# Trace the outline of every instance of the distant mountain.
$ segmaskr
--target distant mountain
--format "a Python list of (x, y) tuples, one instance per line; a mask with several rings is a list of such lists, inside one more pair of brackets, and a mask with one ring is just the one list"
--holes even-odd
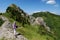
[(60, 27), (60, 15), (56, 15), (52, 13), (48, 12), (36, 12), (38, 13), (33, 13), (32, 16), (36, 18), (36, 17), (40, 17), (44, 18), (44, 20), (46, 23), (51, 29), (51, 31), (53, 31), (55, 36), (56, 36), (57, 39), (55, 40), (60, 40), (60, 31), (59, 33)]
[(37, 17), (42, 17), (43, 16), (48, 17), (49, 15), (52, 16), (60, 16), (60, 15), (57, 15), (53, 13), (47, 11), (45, 12), (37, 12), (32, 14), (32, 16)]

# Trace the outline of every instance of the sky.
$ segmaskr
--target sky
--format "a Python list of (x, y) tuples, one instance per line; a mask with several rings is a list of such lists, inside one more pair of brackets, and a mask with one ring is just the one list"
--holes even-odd
[(0, 12), (5, 12), (8, 6), (12, 4), (15, 4), (25, 11), (26, 13), (31, 14), (37, 12), (44, 11), (48, 11), (58, 15), (60, 15), (60, 0), (0, 0)]

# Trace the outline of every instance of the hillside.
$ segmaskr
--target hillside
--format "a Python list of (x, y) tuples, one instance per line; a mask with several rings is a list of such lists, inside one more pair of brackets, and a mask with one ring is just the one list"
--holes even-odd
[(9, 6), (8, 7), (6, 10), (5, 14), (4, 15), (17, 21), (21, 23), (22, 23), (22, 25), (29, 23), (28, 18), (29, 20), (29, 17), (27, 13), (26, 13), (20, 8), (14, 4), (12, 4)]
[[(9, 20), (9, 19), (4, 16), (0, 15), (2, 16), (0, 18), (3, 20), (1, 21), (5, 21), (0, 28), (0, 40), (28, 40), (22, 35), (18, 35), (17, 38), (15, 38), (13, 30), (12, 24)], [(17, 31), (16, 34), (19, 34)]]
[[(15, 4), (11, 4), (10, 6), (8, 6), (8, 8), (6, 9), (6, 12), (4, 14), (1, 15), (6, 17), (9, 21), (12, 24), (14, 21), (16, 21), (16, 24), (18, 27), (16, 31), (21, 34), (20, 35), (23, 35), (24, 37), (27, 38), (28, 40), (60, 40), (60, 34), (59, 31), (60, 30), (59, 27), (60, 25), (59, 24), (60, 24), (60, 20), (59, 19), (60, 19), (60, 16), (53, 14), (49, 12), (38, 12), (38, 13), (33, 13), (33, 15), (30, 16), (30, 15), (27, 14), (27, 13), (24, 12), (22, 9), (17, 6)], [(38, 19), (39, 19), (40, 23), (38, 22), (39, 23), (39, 25), (36, 25), (34, 24), (34, 25), (30, 25), (32, 24), (35, 23), (35, 20), (37, 19), (38, 16)], [(48, 26), (48, 28), (52, 29), (50, 30), (50, 32), (49, 31), (47, 31), (47, 29), (46, 30), (43, 24), (47, 25)], [(42, 24), (41, 26), (40, 24)], [(30, 18), (30, 17), (32, 17)], [(34, 20), (32, 21), (32, 20)], [(44, 20), (42, 21), (42, 20)], [(41, 22), (43, 22), (41, 23)], [(38, 20), (37, 21), (38, 21)], [(36, 23), (37, 24), (37, 23)], [(45, 24), (46, 23), (46, 24)], [(47, 27), (46, 27), (47, 28)], [(19, 35), (18, 35), (19, 36)], [(21, 38), (21, 37), (20, 38)], [(18, 39), (18, 38), (17, 39)]]
[(59, 33), (60, 27), (60, 15), (56, 15), (52, 13), (48, 12), (38, 12), (36, 13), (35, 13), (31, 16), (38, 17), (43, 17), (45, 22), (46, 22), (46, 23), (51, 29), (54, 33), (54, 35), (58, 38), (55, 40), (60, 40), (60, 31)]

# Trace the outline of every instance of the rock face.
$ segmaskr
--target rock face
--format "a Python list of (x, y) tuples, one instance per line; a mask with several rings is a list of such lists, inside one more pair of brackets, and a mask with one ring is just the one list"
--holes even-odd
[(30, 20), (29, 18), (30, 25), (31, 24), (35, 22), (35, 17), (31, 16), (29, 16)]
[(42, 17), (38, 17), (36, 18), (34, 23), (40, 25), (44, 25), (45, 23)]
[(40, 25), (44, 26), (45, 29), (49, 32), (50, 32), (50, 27), (48, 27), (44, 21), (45, 20), (41, 17), (36, 17), (38, 18), (31, 17), (30, 19), (32, 20), (30, 20), (32, 25)]
[(43, 18), (41, 17), (37, 17), (37, 18), (30, 16), (30, 21), (33, 25), (37, 25), (35, 24), (40, 25), (45, 25), (47, 23), (45, 23)]
[(8, 40), (28, 40), (22, 35), (18, 35), (16, 39), (13, 32), (13, 30), (12, 25), (6, 17), (1, 16), (3, 20), (5, 20), (4, 24), (0, 27), (0, 39), (3, 40), (1, 39)]

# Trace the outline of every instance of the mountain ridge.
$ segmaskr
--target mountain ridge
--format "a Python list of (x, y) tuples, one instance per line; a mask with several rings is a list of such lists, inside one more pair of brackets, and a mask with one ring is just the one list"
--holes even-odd
[[(60, 38), (59, 32), (60, 20), (60, 16), (53, 14), (49, 12), (42, 12), (34, 13), (31, 15), (26, 14), (24, 11), (14, 4), (13, 3), (11, 7), (11, 5), (7, 8), (5, 13), (3, 14), (2, 15), (9, 19), (9, 21), (13, 23), (15, 20), (16, 22), (16, 24), (18, 27), (16, 31), (20, 33), (24, 36), (29, 40), (59, 40)], [(34, 20), (38, 18), (41, 24), (41, 19), (42, 17), (43, 21), (43, 23), (48, 26), (49, 27), (51, 32), (54, 32), (52, 33), (48, 32), (45, 28), (44, 25), (40, 25), (40, 24), (38, 25), (32, 25), (30, 24), (34, 24), (32, 23), (36, 21)], [(41, 18), (39, 18), (37, 17), (41, 17)], [(33, 21), (32, 22), (32, 20), (33, 20)], [(37, 21), (38, 21), (38, 20), (37, 19)], [(45, 24), (45, 23), (46, 23), (47, 24)]]

